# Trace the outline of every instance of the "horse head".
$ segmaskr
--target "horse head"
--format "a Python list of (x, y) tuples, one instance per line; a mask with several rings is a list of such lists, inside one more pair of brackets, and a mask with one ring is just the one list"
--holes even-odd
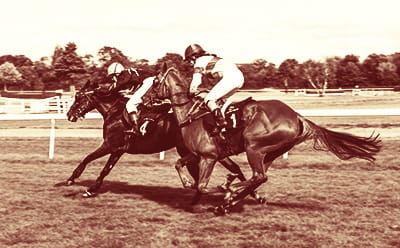
[(153, 86), (148, 93), (149, 98), (153, 99), (162, 100), (169, 99), (172, 103), (175, 102), (175, 105), (183, 104), (183, 102), (187, 103), (190, 99), (189, 98), (189, 82), (186, 80), (184, 80), (177, 69), (173, 67), (168, 68), (164, 65), (162, 70), (158, 74), (155, 78)]
[(83, 118), (86, 114), (87, 113), (94, 109), (96, 106), (93, 100), (93, 96), (95, 92), (95, 89), (98, 88), (98, 84), (87, 81), (85, 85), (75, 94), (74, 101), (72, 105), (67, 113), (67, 117), (69, 121), (74, 122), (76, 122), (78, 118)]

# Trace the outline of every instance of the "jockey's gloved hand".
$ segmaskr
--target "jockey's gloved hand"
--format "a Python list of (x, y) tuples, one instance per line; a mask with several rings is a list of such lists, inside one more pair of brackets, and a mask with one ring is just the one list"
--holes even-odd
[(195, 86), (191, 85), (189, 91), (191, 95), (195, 95), (198, 91), (198, 88)]
[(95, 93), (99, 95), (105, 95), (109, 94), (109, 90), (107, 88), (101, 87), (99, 87), (95, 89), (94, 92)]

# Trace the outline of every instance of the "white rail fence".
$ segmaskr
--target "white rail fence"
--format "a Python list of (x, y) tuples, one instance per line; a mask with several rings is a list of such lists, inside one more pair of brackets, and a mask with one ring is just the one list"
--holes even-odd
[[(338, 109), (316, 110), (297, 110), (297, 112), (304, 116), (400, 116), (400, 108), (394, 108), (390, 109)], [(55, 127), (55, 123), (56, 119), (66, 119), (66, 114), (58, 113), (48, 114), (0, 114), (0, 120), (37, 120), (39, 119), (50, 120), (49, 139), (49, 159), (54, 159), (55, 142), (56, 134)], [(92, 118), (98, 119), (103, 117), (98, 113), (88, 113), (85, 118), (94, 119)], [(165, 156), (165, 152), (161, 152), (159, 156), (162, 161)], [(283, 154), (283, 158), (288, 158), (288, 153)]]
[[(73, 102), (74, 97), (70, 94), (63, 97), (55, 96), (44, 99), (25, 99), (0, 97), (0, 120), (26, 120), (45, 119), (50, 120), (49, 143), (49, 159), (54, 159), (55, 133), (55, 119), (66, 119), (66, 114)], [(328, 109), (322, 110), (318, 109), (297, 110), (297, 112), (304, 116), (400, 116), (400, 108), (386, 108), (384, 109)], [(387, 94), (389, 93), (385, 90), (376, 89), (372, 90), (352, 89), (350, 94), (355, 95), (373, 95)], [(84, 118), (102, 118), (102, 116), (98, 113), (88, 113)], [(304, 95), (308, 93), (304, 90), (296, 90), (293, 95)], [(160, 159), (164, 159), (164, 151), (160, 155)], [(287, 158), (288, 154), (286, 153), (283, 158)], [(340, 92), (334, 92), (337, 93), (343, 94)]]
[(50, 113), (65, 114), (68, 110), (73, 102), (73, 98), (69, 97), (67, 98), (63, 98), (59, 96), (54, 96), (49, 98), (41, 99), (24, 99), (16, 98), (0, 97), (0, 114), (15, 114), (30, 113), (34, 114), (41, 113)]

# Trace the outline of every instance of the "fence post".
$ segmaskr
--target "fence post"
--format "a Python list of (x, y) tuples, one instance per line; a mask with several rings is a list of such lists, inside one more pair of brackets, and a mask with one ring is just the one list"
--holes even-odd
[(51, 119), (50, 137), (49, 144), (49, 159), (53, 159), (54, 158), (55, 138), (55, 118)]
[(160, 152), (159, 157), (160, 160), (164, 160), (165, 156), (165, 151), (161, 151), (163, 152)]

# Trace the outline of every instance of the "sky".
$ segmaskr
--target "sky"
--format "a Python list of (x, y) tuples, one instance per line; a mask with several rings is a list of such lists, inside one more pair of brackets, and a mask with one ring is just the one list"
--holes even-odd
[(77, 53), (82, 56), (90, 54), (95, 56), (101, 47), (108, 46), (117, 48), (132, 59), (146, 59), (153, 62), (167, 53), (177, 53), (183, 55), (185, 48), (192, 43), (200, 44), (205, 50), (237, 63), (251, 62), (260, 58), (277, 65), (286, 59), (295, 59), (301, 62), (311, 59), (320, 61), (327, 57), (338, 56), (342, 57), (351, 54), (359, 56), (361, 60), (370, 54), (391, 54), (400, 51), (400, 0), (336, 0), (332, 1), (316, 0), (195, 0), (96, 0), (15, 0), (2, 2), (0, 9), (0, 55), (24, 55), (35, 61), (45, 56), (52, 56), (56, 46), (63, 46), (72, 41), (78, 46)]

